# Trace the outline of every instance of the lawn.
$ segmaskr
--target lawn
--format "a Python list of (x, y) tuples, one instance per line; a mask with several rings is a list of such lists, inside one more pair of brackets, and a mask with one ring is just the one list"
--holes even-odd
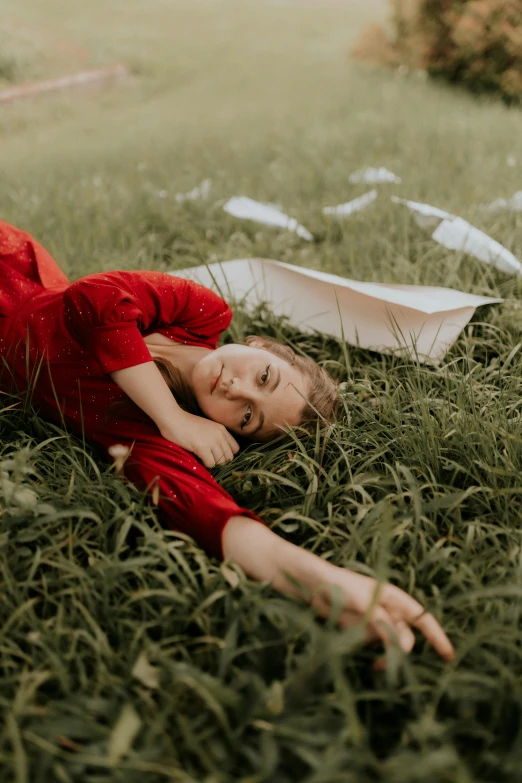
[[(271, 257), (365, 280), (441, 285), (505, 298), (505, 304), (480, 310), (440, 367), (431, 368), (297, 333), (265, 312), (237, 316), (229, 336), (237, 339), (253, 330), (282, 335), (345, 381), (342, 415), (324, 443), (311, 438), (291, 454), (283, 447), (250, 449), (216, 474), (229, 491), (263, 515), (274, 530), (337, 564), (389, 579), (413, 594), (441, 619), (458, 652), (454, 664), (444, 664), (421, 639), (407, 660), (391, 650), (387, 673), (372, 672), (376, 651), (357, 646), (357, 634), (317, 620), (310, 610), (206, 556), (192, 541), (162, 528), (142, 496), (62, 429), (38, 418), (29, 402), (5, 398), (1, 419), (0, 636), (0, 783), (117, 783), (177, 781), (181, 783), (499, 783), (522, 780), (522, 480), (522, 283), (463, 254), (442, 250), (389, 196), (393, 194), (431, 203), (461, 215), (499, 240), (522, 259), (522, 213), (484, 213), (479, 205), (522, 188), (521, 111), (423, 80), (419, 75), (363, 70), (348, 59), (349, 45), (364, 24), (384, 15), (385, 1), (114, 0), (72, 4), (61, 0), (2, 0), (0, 75), (18, 82), (124, 61), (132, 68), (133, 80), (112, 90), (57, 96), (0, 108), (0, 201), (3, 218), (30, 231), (53, 253), (71, 277), (116, 268), (167, 270), (248, 255)], [(279, 204), (314, 233), (315, 242), (228, 216), (221, 210), (225, 199), (237, 193)], [(364, 165), (386, 166), (402, 177), (402, 185), (382, 185), (376, 204), (343, 223), (321, 215), (321, 207), (362, 195), (366, 186), (348, 184), (349, 173)], [(209, 200), (178, 203), (174, 197), (208, 177), (214, 181)]]

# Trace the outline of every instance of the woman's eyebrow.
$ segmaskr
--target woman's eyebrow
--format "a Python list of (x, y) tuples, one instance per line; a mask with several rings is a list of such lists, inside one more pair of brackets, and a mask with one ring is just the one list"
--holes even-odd
[[(263, 428), (265, 420), (265, 416), (262, 410), (259, 415), (259, 420), (257, 425), (255, 429), (250, 433), (249, 432), (249, 437), (253, 437)], [(270, 389), (271, 393), (275, 391), (279, 384), (281, 379), (281, 372), (279, 368), (275, 368), (277, 369), (277, 377), (274, 383)]]
[(249, 437), (251, 437), (257, 434), (262, 428), (264, 424), (265, 419), (265, 415), (261, 410), (259, 417), (259, 421), (257, 426), (250, 434), (249, 432)]
[(276, 379), (273, 385), (270, 390), (273, 393), (278, 386), (280, 382), (281, 378), (281, 372), (279, 368), (276, 368), (278, 374)]

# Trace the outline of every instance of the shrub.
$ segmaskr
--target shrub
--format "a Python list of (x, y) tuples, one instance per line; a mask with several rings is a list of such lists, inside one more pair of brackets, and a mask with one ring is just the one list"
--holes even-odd
[(465, 84), (474, 91), (497, 90), (508, 100), (522, 100), (522, 0), (392, 0), (393, 12), (392, 16), (393, 38), (388, 37), (383, 29), (375, 26), (366, 29), (353, 47), (352, 54), (359, 59), (395, 66), (401, 65), (426, 71), (433, 75), (440, 75), (452, 82)]

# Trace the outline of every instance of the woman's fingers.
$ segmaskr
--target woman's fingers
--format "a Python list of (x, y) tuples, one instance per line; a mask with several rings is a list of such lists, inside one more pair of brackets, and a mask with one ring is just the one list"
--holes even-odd
[[(391, 616), (386, 611), (379, 608), (374, 614), (368, 629), (368, 637), (379, 640), (386, 646), (396, 639), (401, 650), (406, 654), (410, 654), (415, 642), (415, 638), (413, 633), (407, 623), (402, 620), (398, 620), (394, 621)], [(385, 671), (387, 664), (386, 656), (380, 656), (373, 664), (374, 671)]]
[(393, 636), (396, 635), (393, 621), (388, 612), (380, 606), (378, 606), (373, 611), (368, 625), (371, 632), (387, 647), (392, 641)]
[(224, 464), (232, 460), (234, 456), (228, 444), (226, 446), (222, 445), (209, 448), (195, 452), (206, 468), (214, 468), (215, 466)]
[(219, 448), (214, 448), (216, 449), (212, 449), (212, 458), (213, 460), (210, 466), (211, 467), (224, 464), (232, 458), (226, 456)]
[(413, 649), (415, 638), (412, 628), (418, 629), (439, 654), (446, 660), (452, 660), (455, 654), (454, 649), (446, 634), (434, 616), (424, 610), (421, 604), (408, 594), (397, 587), (388, 584), (380, 587), (379, 600), (371, 615), (367, 631), (367, 640), (371, 641), (377, 638), (386, 645), (390, 644), (391, 640), (395, 636), (401, 649), (407, 654)]
[(225, 436), (227, 440), (229, 446), (232, 452), (232, 455), (234, 455), (238, 452), (240, 448), (239, 445), (232, 435), (228, 430), (225, 430)]
[(411, 629), (406, 622), (400, 620), (395, 623), (394, 628), (402, 651), (407, 654), (411, 652), (415, 643), (415, 637)]
[(199, 453), (195, 452), (196, 456), (201, 460), (206, 468), (213, 468), (216, 463), (216, 459), (213, 453), (209, 448), (205, 450), (200, 450)]
[(413, 626), (419, 630), (432, 645), (435, 649), (444, 659), (449, 661), (455, 659), (455, 651), (448, 637), (434, 616), (426, 612), (419, 617), (410, 621)]
[(439, 654), (446, 660), (453, 660), (455, 654), (453, 646), (446, 634), (434, 616), (424, 610), (421, 604), (409, 595), (393, 585), (386, 585), (383, 589), (382, 601), (389, 611), (396, 615), (400, 614), (402, 620), (420, 631)]
[(220, 458), (222, 458), (224, 462), (231, 461), (234, 457), (234, 453), (228, 441), (224, 440), (220, 445), (219, 443), (220, 453)]
[(216, 464), (222, 464), (222, 463), (233, 459), (235, 454), (239, 450), (239, 446), (231, 434), (224, 427), (222, 435), (216, 447), (220, 453), (219, 458)]
[(379, 608), (378, 612), (373, 614), (366, 630), (366, 642), (370, 644), (381, 641), (386, 645), (391, 643), (395, 636), (402, 651), (407, 654), (411, 652), (415, 643), (415, 636), (407, 622), (401, 619), (397, 620), (389, 613)]
[(373, 670), (376, 671), (383, 671), (387, 668), (387, 663), (386, 656), (380, 656), (380, 657), (376, 659), (373, 665)]
[(224, 436), (216, 445), (211, 448), (214, 461), (210, 466), (211, 467), (223, 464), (234, 459), (234, 452), (228, 440)]

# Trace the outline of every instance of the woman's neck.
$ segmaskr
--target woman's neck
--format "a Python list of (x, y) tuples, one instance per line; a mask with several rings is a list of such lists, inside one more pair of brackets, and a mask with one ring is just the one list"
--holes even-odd
[(170, 362), (180, 371), (187, 382), (192, 385), (192, 374), (196, 364), (212, 349), (178, 343), (173, 341), (161, 334), (154, 333), (144, 338), (153, 358), (161, 358)]

